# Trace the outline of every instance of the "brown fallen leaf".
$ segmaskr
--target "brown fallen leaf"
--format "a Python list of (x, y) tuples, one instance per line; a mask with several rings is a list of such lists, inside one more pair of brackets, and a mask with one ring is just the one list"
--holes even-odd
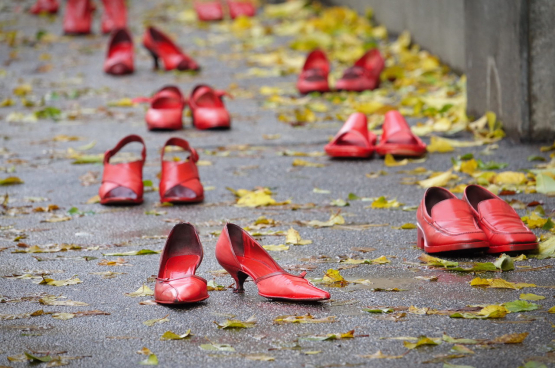
[(316, 318), (309, 314), (299, 316), (297, 315), (289, 315), (279, 316), (274, 319), (274, 323), (278, 324), (297, 323), (303, 324), (324, 323), (330, 323), (338, 321), (335, 316), (331, 316), (319, 318)]
[(507, 334), (500, 336), (488, 342), (488, 343), (493, 344), (518, 344), (523, 342), (529, 334), (528, 332), (524, 332), (526, 333), (521, 333)]

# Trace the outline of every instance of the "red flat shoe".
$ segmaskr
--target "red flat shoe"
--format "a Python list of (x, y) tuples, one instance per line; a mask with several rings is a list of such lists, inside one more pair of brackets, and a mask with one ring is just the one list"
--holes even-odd
[(383, 70), (385, 65), (384, 59), (378, 49), (374, 49), (365, 53), (359, 60), (355, 62), (354, 66), (347, 69), (344, 73), (341, 79), (337, 81), (335, 88), (338, 90), (342, 90), (359, 92), (367, 90), (373, 90), (379, 86), (380, 78), (380, 74)]
[(134, 72), (133, 53), (133, 43), (131, 35), (127, 29), (119, 29), (114, 32), (111, 37), (108, 46), (107, 56), (104, 65), (104, 69), (105, 73), (115, 75), (121, 75), (130, 74)]
[(466, 202), (457, 198), (454, 194), (443, 188), (437, 187), (432, 187), (427, 189), (417, 211), (417, 217), (418, 247), (429, 253), (485, 248), (489, 248), (488, 238), (476, 222), (470, 208)]
[(230, 129), (231, 118), (223, 102), (223, 96), (225, 95), (231, 97), (227, 92), (220, 90), (215, 90), (206, 85), (197, 85), (193, 90), (189, 99), (188, 103), (192, 113), (192, 120), (193, 124), (196, 128), (201, 130), (212, 129)]
[(179, 223), (171, 230), (161, 254), (160, 266), (154, 292), (154, 297), (156, 302), (162, 304), (184, 304), (198, 302), (208, 298), (207, 283), (205, 279), (195, 275), (195, 273), (202, 261), (203, 257), (203, 249), (194, 226), (189, 223)]
[(65, 11), (63, 23), (63, 30), (66, 35), (79, 35), (90, 34), (92, 18), (92, 13), (94, 8), (90, 0), (68, 0)]
[(183, 109), (185, 108), (186, 102), (178, 87), (169, 85), (162, 88), (150, 99), (143, 99), (151, 103), (150, 108), (146, 111), (145, 119), (149, 130), (178, 130), (182, 129), (182, 123)]
[(377, 153), (382, 156), (388, 154), (403, 156), (420, 156), (426, 153), (426, 144), (413, 134), (409, 126), (403, 116), (397, 111), (394, 110), (386, 112), (385, 116), (385, 120), (382, 128), (383, 132), (379, 143), (376, 147)]
[(227, 4), (229, 9), (231, 19), (234, 19), (240, 16), (244, 16), (251, 17), (255, 16), (256, 12), (255, 6), (249, 1), (237, 1), (227, 0)]
[(118, 29), (122, 29), (127, 27), (127, 11), (125, 3), (125, 0), (103, 0), (104, 10), (101, 20), (101, 31), (105, 34), (110, 33)]
[(308, 55), (300, 75), (297, 82), (297, 88), (301, 94), (306, 94), (312, 92), (329, 92), (328, 76), (331, 68), (328, 60), (324, 52), (318, 49), (313, 51)]
[(365, 158), (369, 157), (373, 154), (376, 137), (373, 133), (368, 131), (366, 114), (358, 113), (354, 113), (349, 118), (331, 142), (325, 146), (325, 152), (332, 157), (348, 157)]
[(306, 271), (299, 276), (292, 275), (281, 268), (258, 242), (240, 227), (227, 222), (216, 244), (216, 257), (220, 265), (229, 272), (236, 282), (234, 292), (239, 293), (244, 292), (243, 284), (248, 276), (252, 277), (258, 288), (259, 295), (267, 298), (297, 301), (315, 301), (326, 300), (330, 298), (330, 293), (315, 287), (304, 278)]
[(199, 70), (200, 68), (196, 62), (190, 57), (182, 52), (174, 42), (170, 38), (160, 31), (153, 27), (148, 27), (145, 32), (143, 39), (143, 45), (151, 54), (154, 59), (155, 65), (155, 69), (159, 68), (158, 58), (161, 58), (166, 71), (177, 69), (178, 70)]
[[(104, 167), (102, 183), (99, 190), (100, 204), (139, 204), (143, 202), (143, 188), (142, 171), (146, 157), (146, 148), (143, 140), (140, 136), (134, 135), (129, 135), (121, 140), (113, 149), (106, 151), (104, 158)], [(137, 161), (126, 163), (112, 164), (109, 162), (111, 157), (121, 150), (125, 145), (132, 142), (138, 142), (143, 144), (142, 155), (142, 159)]]
[(50, 14), (54, 14), (58, 13), (59, 5), (57, 0), (37, 0), (35, 4), (30, 8), (30, 13), (35, 14), (47, 13)]
[(198, 21), (218, 21), (223, 19), (223, 11), (222, 6), (220, 1), (202, 2), (194, 2), (194, 7), (197, 14)]
[[(199, 157), (195, 149), (191, 148), (186, 140), (179, 138), (170, 138), (165, 144), (162, 150), (162, 169), (159, 190), (161, 202), (182, 203), (195, 203), (204, 201), (204, 194), (203, 187), (200, 181), (198, 170), (196, 163)], [(191, 153), (188, 160), (183, 162), (165, 161), (164, 156), (166, 146), (177, 146)]]
[(464, 194), (464, 198), (470, 207), (473, 215), (480, 227), (487, 236), (490, 246), (486, 253), (497, 253), (523, 251), (533, 250), (538, 248), (537, 236), (523, 223), (520, 217), (512, 207), (500, 198), (486, 189), (478, 185), (470, 185), (465, 188)]

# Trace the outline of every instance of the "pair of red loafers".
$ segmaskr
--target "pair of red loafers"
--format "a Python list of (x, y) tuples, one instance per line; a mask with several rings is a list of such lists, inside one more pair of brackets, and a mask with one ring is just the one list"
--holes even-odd
[[(102, 182), (99, 191), (100, 203), (105, 205), (112, 204), (139, 204), (143, 202), (143, 181), (142, 172), (146, 157), (146, 149), (143, 139), (137, 135), (129, 135), (121, 140), (114, 148), (106, 152), (104, 158), (104, 168)], [(196, 203), (204, 200), (204, 193), (196, 164), (199, 158), (195, 149), (191, 147), (186, 140), (174, 137), (169, 139), (162, 149), (161, 157), (162, 167), (159, 189), (161, 202), (182, 203)], [(137, 142), (143, 145), (141, 159), (136, 161), (123, 163), (111, 163), (110, 159), (115, 155), (126, 145), (133, 142)], [(176, 146), (190, 153), (188, 160), (179, 162), (164, 160), (164, 154), (167, 146)]]
[(418, 247), (429, 253), (449, 251), (484, 249), (488, 253), (516, 252), (533, 250), (537, 248), (538, 244), (536, 236), (521, 220), (519, 216), (513, 208), (503, 200), (483, 187), (476, 185), (470, 185), (465, 188), (463, 201), (446, 189), (435, 186), (427, 189), (417, 212)]
[[(195, 1), (194, 6), (199, 21), (216, 21), (223, 20), (224, 16), (224, 9), (222, 5), (222, 1), (210, 1), (206, 2), (202, 1)], [(256, 11), (254, 4), (249, 1), (240, 1), (226, 0), (226, 4), (229, 11), (229, 16), (233, 19), (242, 16), (251, 17), (255, 15)]]
[[(380, 74), (384, 68), (385, 64), (384, 60), (378, 49), (374, 49), (367, 52), (351, 67), (345, 70), (341, 79), (336, 82), (335, 89), (338, 90), (353, 91), (358, 92), (375, 89), (379, 86), (380, 78)], [(300, 93), (305, 94), (312, 92), (329, 92), (330, 88), (328, 78), (331, 68), (330, 63), (325, 54), (322, 50), (317, 49), (309, 53), (297, 82), (297, 87)]]
[[(318, 301), (330, 299), (329, 293), (314, 286), (304, 278), (306, 271), (297, 276), (286, 272), (266, 251), (253, 237), (240, 227), (234, 224), (229, 223), (224, 226), (216, 245), (216, 257), (220, 265), (230, 273), (236, 283), (235, 293), (244, 293), (244, 283), (248, 277), (252, 278), (257, 286), (259, 295), (267, 298), (294, 301)], [(206, 279), (194, 275), (203, 258), (203, 248), (195, 228), (189, 223), (182, 223), (175, 226), (170, 233), (161, 255), (159, 271), (156, 281), (154, 293), (155, 301), (162, 304), (184, 304), (197, 302), (208, 298)]]

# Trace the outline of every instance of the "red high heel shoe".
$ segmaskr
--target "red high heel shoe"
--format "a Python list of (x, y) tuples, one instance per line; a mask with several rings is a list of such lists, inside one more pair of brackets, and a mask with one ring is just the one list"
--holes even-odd
[(37, 0), (35, 4), (30, 8), (30, 13), (35, 14), (47, 13), (51, 14), (55, 14), (58, 12), (59, 6), (58, 1), (56, 0)]
[(199, 70), (200, 68), (196, 62), (190, 57), (182, 52), (171, 39), (160, 31), (153, 27), (148, 27), (145, 32), (143, 39), (143, 45), (151, 54), (154, 59), (155, 65), (155, 69), (159, 68), (158, 58), (162, 59), (166, 71), (175, 69), (182, 70)]
[(146, 111), (145, 119), (149, 130), (177, 130), (182, 129), (182, 117), (186, 102), (178, 87), (169, 85), (162, 88), (150, 99), (136, 99), (133, 101), (141, 101), (150, 102), (150, 108)]
[(366, 114), (358, 113), (353, 113), (348, 119), (340, 130), (331, 142), (325, 146), (325, 152), (332, 157), (350, 157), (365, 158), (369, 157), (373, 154), (376, 137), (373, 133), (368, 131)]
[[(195, 149), (191, 148), (186, 140), (179, 138), (170, 138), (165, 144), (162, 150), (162, 169), (159, 190), (161, 202), (182, 203), (195, 203), (204, 201), (204, 194), (203, 187), (199, 179), (198, 169), (196, 165), (199, 157)], [(188, 160), (184, 162), (164, 161), (164, 155), (166, 146), (178, 146), (191, 153)]]
[(101, 29), (102, 33), (106, 34), (118, 29), (122, 29), (127, 27), (127, 10), (125, 4), (125, 0), (103, 0), (104, 10), (101, 20)]
[(114, 32), (111, 37), (108, 46), (107, 56), (104, 65), (104, 71), (109, 74), (116, 75), (132, 74), (134, 70), (133, 59), (133, 43), (131, 35), (126, 29), (119, 29)]
[(92, 18), (92, 14), (94, 7), (90, 0), (68, 0), (65, 11), (63, 26), (64, 33), (68, 35), (79, 35), (90, 34)]
[[(143, 140), (140, 136), (134, 135), (125, 136), (113, 149), (106, 151), (104, 158), (104, 168), (102, 182), (99, 191), (100, 203), (105, 205), (108, 204), (139, 204), (143, 202), (143, 188), (142, 171), (146, 157), (146, 148)], [(142, 159), (140, 160), (127, 163), (111, 164), (109, 159), (113, 156), (127, 144), (133, 142), (138, 142), (143, 144), (142, 155)]]
[(236, 282), (235, 292), (240, 293), (244, 292), (243, 284), (248, 276), (252, 277), (258, 288), (259, 295), (267, 298), (297, 301), (315, 301), (326, 300), (330, 298), (329, 293), (314, 286), (305, 279), (306, 271), (299, 276), (292, 275), (281, 268), (258, 242), (240, 227), (229, 222), (223, 229), (216, 245), (216, 257), (220, 265), (229, 272)]
[(374, 49), (365, 53), (360, 59), (355, 62), (354, 66), (347, 69), (344, 73), (341, 79), (337, 81), (335, 88), (338, 90), (342, 90), (360, 92), (366, 90), (373, 90), (379, 86), (380, 79), (380, 75), (384, 68), (385, 64), (384, 60), (378, 49)]
[(203, 257), (203, 249), (194, 226), (189, 223), (181, 223), (174, 226), (169, 235), (165, 245), (161, 254), (159, 271), (155, 286), (154, 297), (156, 302), (162, 304), (182, 304), (198, 302), (208, 298), (207, 283), (205, 279), (195, 275), (195, 273), (202, 261)]
[(379, 143), (376, 147), (377, 153), (382, 156), (388, 154), (404, 156), (420, 156), (426, 153), (426, 145), (420, 138), (413, 134), (409, 126), (403, 116), (396, 110), (386, 112), (385, 116), (385, 120), (382, 128), (383, 132)]
[(192, 113), (192, 120), (193, 124), (196, 128), (201, 130), (217, 128), (222, 129), (230, 129), (231, 119), (229, 113), (226, 109), (222, 99), (224, 95), (231, 97), (227, 92), (220, 90), (215, 90), (206, 85), (197, 85), (191, 93), (188, 103)]
[(254, 6), (250, 1), (243, 1), (227, 0), (227, 4), (229, 9), (231, 19), (234, 19), (240, 16), (244, 16), (251, 17), (255, 16), (256, 12), (256, 8)]
[(297, 88), (301, 94), (306, 94), (312, 92), (329, 92), (328, 76), (331, 68), (328, 60), (324, 52), (318, 49), (313, 51), (308, 55), (300, 75), (297, 82)]
[(223, 11), (222, 6), (220, 1), (216, 1), (204, 2), (195, 1), (194, 4), (195, 12), (196, 10), (198, 20), (203, 21), (218, 21), (223, 19)]

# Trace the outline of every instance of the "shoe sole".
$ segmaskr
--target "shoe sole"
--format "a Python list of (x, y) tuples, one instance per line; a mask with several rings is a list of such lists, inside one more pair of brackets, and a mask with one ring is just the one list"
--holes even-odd
[(155, 299), (155, 302), (160, 304), (169, 305), (178, 305), (189, 304), (199, 302), (205, 300), (209, 298), (209, 296), (205, 296), (207, 297), (195, 300), (179, 302), (173, 302), (159, 301)]
[(525, 251), (534, 250), (538, 248), (538, 243), (527, 243), (525, 244), (509, 244), (498, 246), (490, 246), (486, 253), (491, 254), (501, 253), (506, 252), (518, 252)]
[(489, 242), (480, 241), (469, 243), (469, 242), (449, 244), (449, 245), (432, 246), (428, 246), (420, 226), (417, 225), (417, 244), (419, 248), (424, 250), (427, 253), (434, 253), (455, 251), (468, 250), (474, 250), (484, 248), (490, 248)]
[(264, 295), (260, 293), (258, 294), (261, 296), (270, 299), (275, 300), (286, 301), (290, 301), (305, 302), (320, 301), (329, 300), (329, 298), (305, 298), (303, 299), (293, 298), (277, 297)]

